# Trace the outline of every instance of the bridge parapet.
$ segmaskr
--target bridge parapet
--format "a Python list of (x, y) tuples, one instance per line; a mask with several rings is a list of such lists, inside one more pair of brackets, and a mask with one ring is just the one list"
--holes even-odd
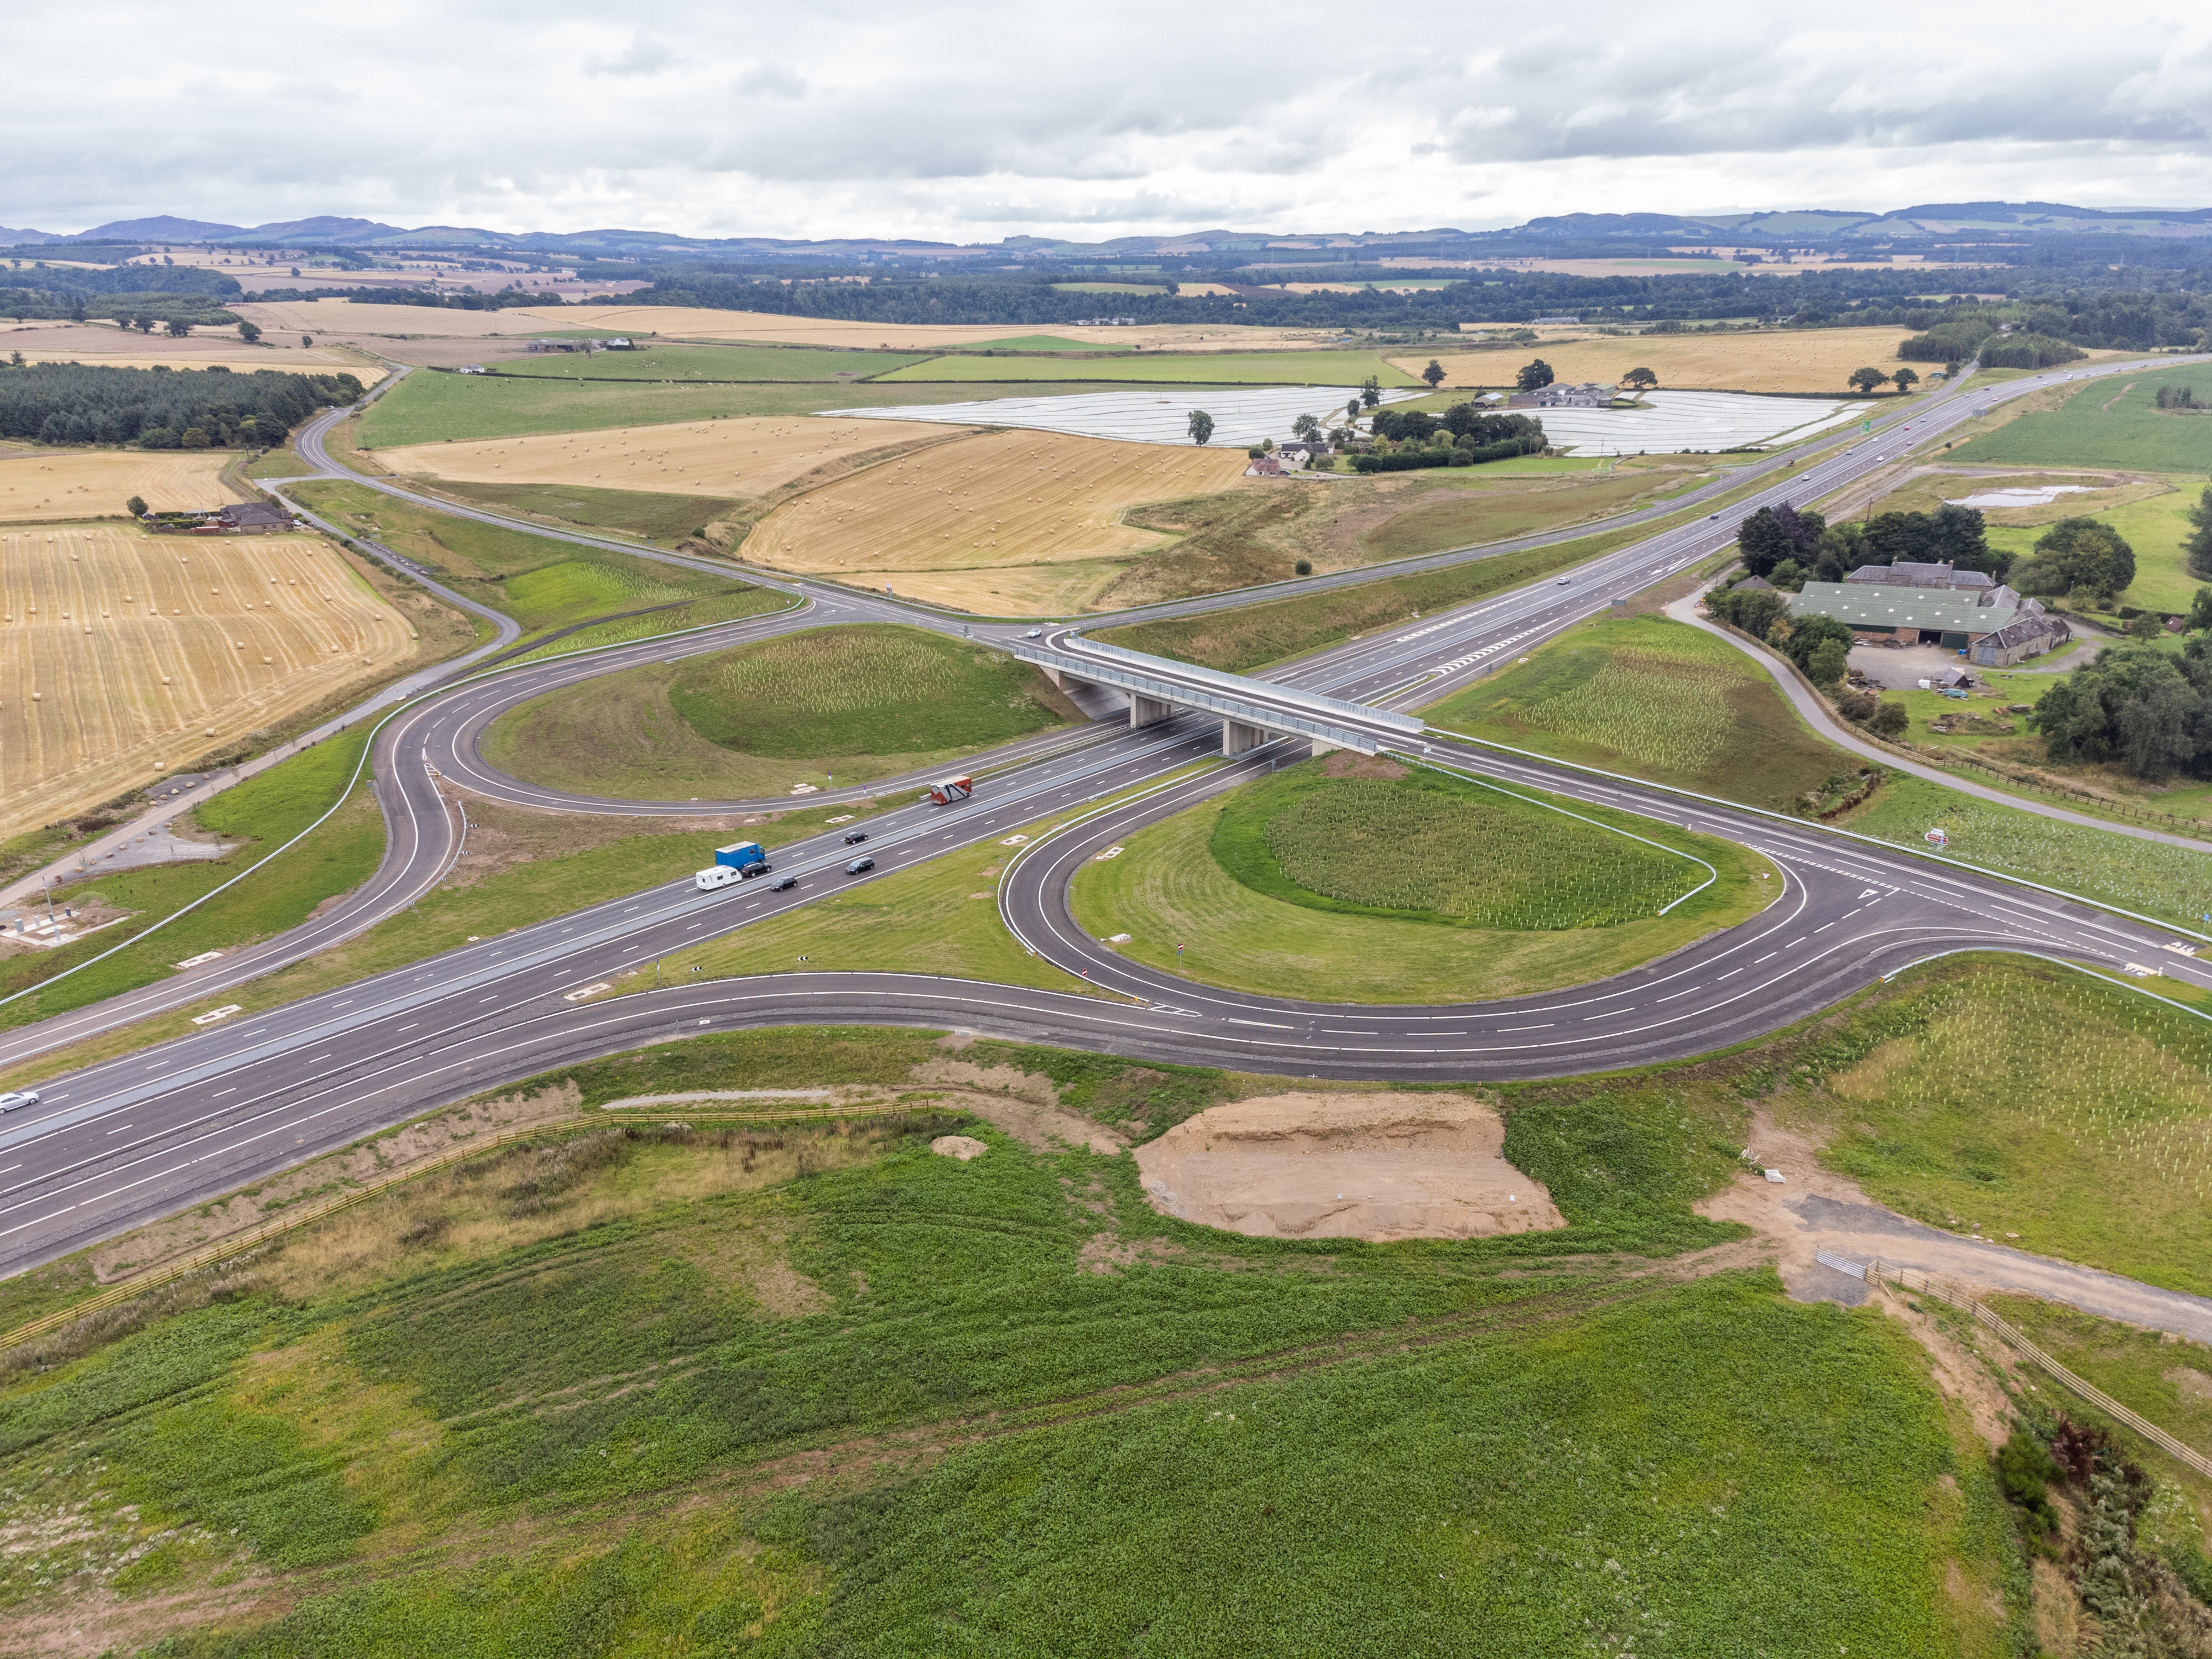
[(1086, 640), (1070, 649), (1007, 641), (997, 647), (1042, 668), (1058, 684), (1070, 678), (1121, 690), (1131, 697), (1133, 726), (1164, 718), (1169, 707), (1219, 714), (1224, 722), (1226, 753), (1252, 746), (1252, 729), (1313, 738), (1318, 746), (1344, 748), (1370, 755), (1393, 735), (1409, 738), (1426, 730), (1420, 720), (1371, 707)]

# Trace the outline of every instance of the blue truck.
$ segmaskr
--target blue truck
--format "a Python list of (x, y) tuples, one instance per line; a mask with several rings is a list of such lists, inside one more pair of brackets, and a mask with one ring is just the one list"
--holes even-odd
[(773, 868), (757, 842), (744, 842), (715, 849), (714, 865), (695, 873), (695, 885), (702, 891), (767, 873)]

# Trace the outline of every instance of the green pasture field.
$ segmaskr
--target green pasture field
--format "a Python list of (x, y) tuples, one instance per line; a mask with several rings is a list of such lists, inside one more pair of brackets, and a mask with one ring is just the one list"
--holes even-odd
[[(574, 1085), (582, 1104), (667, 1089), (863, 1085), (895, 1114), (868, 1126), (613, 1129), (492, 1154), (297, 1232), (240, 1272), (107, 1327), (59, 1336), (0, 1382), (0, 1522), (26, 1544), (0, 1560), (0, 1607), (38, 1623), (90, 1604), (148, 1607), (173, 1654), (228, 1656), (687, 1652), (1162, 1654), (1489, 1650), (1567, 1656), (1668, 1638), (1683, 1650), (1996, 1656), (2008, 1532), (1980, 1446), (1935, 1389), (1911, 1335), (1875, 1313), (1790, 1303), (1771, 1275), (1684, 1262), (1689, 1282), (1624, 1275), (1622, 1255), (1675, 1258), (1737, 1235), (1691, 1206), (1735, 1175), (1747, 1079), (1591, 1079), (1505, 1091), (1508, 1157), (1553, 1192), (1565, 1229), (1485, 1240), (1386, 1244), (1241, 1238), (1158, 1217), (1127, 1158), (1021, 1144), (977, 1117), (944, 1110), (915, 1069), (942, 1054), (932, 1033), (824, 1030), (714, 1036), (565, 1069), (524, 1087)], [(981, 1040), (956, 1056), (994, 1078), (1022, 1073), (1104, 1118), (1140, 1103), (1152, 1133), (1199, 1104), (1291, 1085)], [(988, 1144), (970, 1164), (931, 1155), (931, 1139), (957, 1130)], [(225, 1585), (263, 1574), (271, 1590), (242, 1613)]]
[[(517, 376), (429, 374), (417, 372), (373, 404), (355, 424), (363, 445), (374, 448), (755, 416), (787, 416), (845, 408), (932, 404), (947, 400), (941, 385), (891, 385), (882, 380), (853, 384), (660, 384)], [(1015, 366), (1052, 361), (980, 357), (968, 362), (1008, 369), (1009, 375), (973, 377), (985, 383), (961, 386), (960, 402), (1003, 396), (1030, 397), (1096, 392), (1095, 384), (1059, 377), (1023, 379)]]
[(1856, 770), (1857, 763), (1807, 732), (1759, 665), (1726, 642), (1668, 618), (1641, 617), (1597, 618), (1576, 627), (1528, 658), (1422, 711), (1423, 719), (1444, 729), (1778, 810), (1792, 810), (1836, 773)]
[(809, 629), (674, 665), (651, 664), (546, 695), (502, 714), (484, 733), (483, 751), (493, 764), (537, 784), (626, 799), (749, 799), (786, 793), (797, 782), (823, 783), (830, 775), (859, 784), (934, 765), (1081, 716), (1032, 668), (971, 645), (893, 623)]
[(695, 535), (710, 522), (744, 518), (759, 509), (742, 499), (539, 483), (471, 483), (438, 479), (428, 484), (431, 490), (477, 506), (500, 509), (598, 532), (629, 532), (651, 542), (670, 544)]
[[(299, 498), (329, 521), (355, 533), (365, 533), (418, 561), (456, 589), (517, 619), (528, 636), (615, 615), (750, 592), (762, 611), (781, 608), (786, 596), (725, 577), (556, 540), (413, 506), (360, 485), (336, 482), (299, 486)], [(667, 627), (681, 626), (677, 610), (661, 611)]]
[[(973, 343), (959, 349), (963, 352), (1001, 351), (1066, 353), (1124, 352), (1135, 349), (1126, 345), (1091, 343), (1045, 334), (1036, 334)], [(1116, 291), (1154, 293), (1157, 289), (1120, 289), (1100, 285), (1081, 285), (1079, 291)]]
[[(1595, 809), (1587, 814), (1702, 857), (1721, 872), (1718, 882), (1661, 917), (1552, 931), (1435, 922), (1310, 891), (1293, 899), (1238, 878), (1288, 885), (1250, 854), (1248, 811), (1238, 794), (1274, 799), (1269, 781), (1179, 813), (1132, 836), (1117, 857), (1090, 862), (1077, 874), (1071, 892), (1076, 919), (1093, 937), (1133, 936), (1117, 948), (1133, 959), (1206, 983), (1333, 1003), (1436, 1003), (1475, 1000), (1585, 983), (1657, 957), (1757, 912), (1778, 886), (1769, 864), (1744, 848)], [(1692, 873), (1668, 893), (1671, 898), (1705, 877), (1686, 860), (1668, 860)], [(1531, 860), (1518, 866), (1532, 887), (1542, 877)]]
[(244, 469), (244, 477), (258, 480), (280, 480), (312, 475), (317, 470), (288, 447), (270, 451), (248, 464)]
[(2212, 369), (2201, 366), (2147, 371), (2094, 380), (2074, 392), (2056, 410), (2024, 413), (1947, 453), (1946, 462), (1966, 465), (2015, 465), (2042, 467), (2115, 466), (2166, 473), (2212, 474), (2212, 412), (2159, 411), (2154, 404), (2160, 385), (2192, 386), (2203, 401), (2212, 402)]
[[(2202, 580), (2189, 573), (2182, 544), (2193, 528), (2187, 514), (2202, 500), (2207, 481), (2202, 475), (2169, 480), (2177, 486), (2173, 491), (2086, 515), (2112, 526), (2127, 541), (2136, 556), (2136, 576), (2131, 586), (2117, 598), (2119, 604), (2169, 613), (2186, 613)], [(2025, 559), (2032, 555), (2035, 541), (2048, 532), (2047, 526), (2025, 527), (1991, 526), (1986, 532), (1989, 544)], [(2204, 376), (2208, 397), (2212, 397), (2212, 371)], [(2212, 441), (2212, 415), (2203, 418)]]
[(1383, 386), (1412, 386), (1422, 384), (1370, 350), (1217, 353), (1148, 352), (1077, 364), (1046, 357), (1010, 360), (977, 356), (943, 356), (881, 376), (878, 385), (925, 381), (1110, 380), (1167, 384), (1357, 386), (1371, 375)]
[(501, 361), (490, 366), (493, 374), (594, 380), (836, 383), (863, 380), (881, 373), (927, 361), (929, 354), (834, 350), (817, 348), (699, 344), (655, 340), (641, 349), (575, 354), (557, 353)]
[(1545, 808), (1518, 794), (1416, 769), (1395, 780), (1335, 775), (1327, 767), (1306, 763), (1236, 792), (1218, 817), (1210, 847), (1216, 862), (1242, 884), (1267, 897), (1324, 911), (1518, 932), (1603, 927), (1650, 917), (1704, 884), (1712, 873), (1697, 863)]
[[(132, 916), (71, 946), (0, 961), (0, 994), (14, 994), (115, 947), (216, 888), (310, 825), (341, 798), (368, 736), (364, 726), (334, 737), (213, 798), (192, 813), (203, 829), (243, 844), (219, 859), (184, 865), (97, 873), (58, 890), (57, 900), (84, 906), (100, 901)], [(0, 1026), (21, 1026), (171, 976), (173, 963), (211, 950), (228, 950), (297, 926), (326, 899), (349, 891), (374, 872), (384, 849), (383, 824), (369, 791), (364, 787), (312, 836), (234, 889), (102, 962), (0, 1008)], [(183, 1016), (173, 1016), (162, 1036), (191, 1030)]]

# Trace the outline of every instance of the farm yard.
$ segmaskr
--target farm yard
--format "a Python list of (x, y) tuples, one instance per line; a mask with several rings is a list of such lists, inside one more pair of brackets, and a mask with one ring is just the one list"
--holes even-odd
[(66, 520), (127, 517), (126, 502), (136, 494), (156, 511), (214, 509), (242, 499), (240, 493), (221, 483), (220, 474), (228, 457), (219, 452), (41, 449), (0, 457), (0, 522), (57, 522)]
[(413, 654), (412, 629), (318, 539), (301, 537), (210, 538), (155, 537), (118, 526), (47, 526), (0, 532), (0, 836), (57, 819), (156, 777), (164, 765), (174, 766), (382, 672)]
[(379, 461), (395, 472), (471, 483), (569, 484), (618, 489), (758, 497), (824, 465), (920, 441), (939, 441), (947, 435), (940, 426), (922, 423), (793, 416), (692, 422), (488, 441), (404, 446), (376, 451)]
[(1706, 335), (1693, 333), (1542, 340), (1467, 352), (1391, 355), (1392, 364), (1409, 374), (1418, 374), (1432, 355), (1446, 371), (1443, 388), (1510, 388), (1521, 366), (1539, 355), (1551, 366), (1559, 382), (1615, 384), (1633, 367), (1649, 367), (1662, 388), (1771, 393), (1843, 392), (1853, 369), (1871, 366), (1889, 372), (1899, 345), (1911, 331), (1902, 328), (1801, 330)]
[(830, 483), (786, 503), (762, 520), (744, 545), (744, 556), (772, 567), (891, 586), (924, 597), (937, 597), (934, 573), (1125, 559), (1164, 545), (1164, 537), (1122, 525), (1122, 510), (1138, 503), (1224, 489), (1242, 476), (1247, 460), (1241, 451), (1163, 448), (1016, 431), (969, 437), (914, 453)]

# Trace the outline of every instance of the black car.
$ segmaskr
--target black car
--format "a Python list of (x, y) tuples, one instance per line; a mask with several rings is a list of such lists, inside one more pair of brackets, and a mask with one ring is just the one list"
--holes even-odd
[(770, 863), (763, 860), (739, 867), (740, 879), (750, 879), (769, 873), (774, 867)]
[(845, 867), (846, 873), (856, 875), (875, 868), (875, 863), (872, 857), (864, 856), (849, 861)]
[(787, 875), (772, 884), (771, 890), (781, 891), (794, 888), (798, 884), (798, 878), (794, 875)]
[(855, 845), (864, 842), (870, 837), (866, 830), (856, 830), (846, 833), (843, 837), (844, 845)]

